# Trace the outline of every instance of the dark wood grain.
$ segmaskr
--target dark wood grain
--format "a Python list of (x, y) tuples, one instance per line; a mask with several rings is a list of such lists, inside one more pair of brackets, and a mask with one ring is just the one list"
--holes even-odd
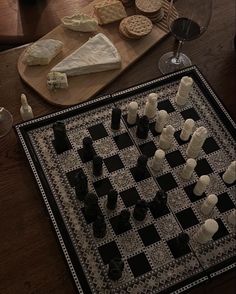
[[(50, 293), (65, 294), (76, 293), (73, 285), (73, 281), (71, 277), (43, 202), (26, 159), (14, 133), (13, 129), (8, 135), (0, 140), (0, 234), (1, 238), (0, 245), (0, 294), (46, 294)], [(230, 114), (236, 121), (236, 53), (233, 48), (233, 39), (235, 32), (235, 3), (231, 0), (215, 0), (213, 17), (208, 30), (200, 39), (188, 43), (183, 47), (186, 52), (198, 66), (229, 110)], [(19, 113), (20, 101), (20, 93), (24, 92), (28, 97), (36, 117), (59, 109), (46, 103), (20, 80), (16, 70), (16, 62), (23, 48), (17, 48), (0, 54), (0, 105), (10, 110), (14, 117), (14, 124), (21, 121)], [(109, 93), (140, 82), (160, 76), (157, 66), (158, 58), (173, 47), (173, 38), (168, 38), (154, 48), (144, 57), (134, 65), (123, 75), (102, 92)], [(201, 286), (190, 291), (191, 294), (209, 293), (220, 294), (234, 294), (236, 273), (228, 273), (207, 284)]]

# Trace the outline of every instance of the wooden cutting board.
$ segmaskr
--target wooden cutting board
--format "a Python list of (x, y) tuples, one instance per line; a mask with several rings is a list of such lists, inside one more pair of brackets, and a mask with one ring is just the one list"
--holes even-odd
[[(18, 62), (18, 71), (22, 79), (39, 94), (50, 103), (60, 106), (70, 106), (87, 100), (96, 94), (117, 77), (126, 69), (158, 42), (168, 33), (167, 23), (166, 22), (168, 6), (168, 0), (163, 0), (164, 5), (165, 15), (160, 24), (154, 26), (152, 32), (147, 36), (139, 40), (126, 40), (121, 37), (118, 30), (119, 22), (99, 27), (99, 32), (103, 33), (111, 40), (118, 50), (121, 56), (122, 61), (122, 65), (121, 69), (89, 74), (68, 78), (69, 86), (67, 89), (58, 89), (54, 91), (48, 90), (46, 83), (47, 75), (51, 68), (87, 41), (94, 34), (90, 33), (82, 33), (69, 30), (60, 25), (46, 35), (41, 38), (46, 39), (50, 38), (59, 40), (64, 43), (63, 51), (52, 60), (49, 65), (43, 66), (28, 66), (22, 63), (22, 60), (24, 52), (20, 55)], [(81, 9), (81, 12), (92, 14), (94, 3), (101, 0), (95, 0), (87, 6)], [(135, 14), (132, 10), (127, 13), (130, 14)]]

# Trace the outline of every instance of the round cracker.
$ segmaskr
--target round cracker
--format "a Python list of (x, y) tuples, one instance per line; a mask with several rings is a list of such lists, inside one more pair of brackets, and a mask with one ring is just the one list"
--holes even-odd
[(161, 0), (135, 0), (135, 4), (137, 8), (141, 11), (145, 13), (154, 13), (158, 11), (162, 7), (162, 3)]
[(128, 16), (126, 23), (126, 29), (129, 35), (133, 36), (134, 37), (141, 37), (145, 36), (151, 32), (153, 26), (151, 20), (145, 16), (141, 15), (133, 15), (129, 17)]

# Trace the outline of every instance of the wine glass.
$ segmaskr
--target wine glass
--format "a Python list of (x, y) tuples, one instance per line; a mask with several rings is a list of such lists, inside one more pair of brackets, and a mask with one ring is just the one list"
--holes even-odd
[(0, 138), (4, 137), (11, 129), (13, 124), (13, 118), (10, 112), (3, 107), (0, 107)]
[[(171, 32), (178, 41), (178, 46), (176, 52), (169, 52), (165, 54), (160, 58), (159, 63), (159, 67), (160, 71), (164, 74), (172, 72), (183, 68), (192, 65), (191, 61), (189, 57), (183, 53), (181, 51), (184, 41), (189, 41), (193, 40), (197, 38), (205, 32), (209, 24), (212, 12), (212, 0), (176, 0), (178, 1), (171, 0), (168, 11), (167, 20), (168, 26)], [(173, 9), (177, 9), (178, 16), (174, 18), (173, 15)]]

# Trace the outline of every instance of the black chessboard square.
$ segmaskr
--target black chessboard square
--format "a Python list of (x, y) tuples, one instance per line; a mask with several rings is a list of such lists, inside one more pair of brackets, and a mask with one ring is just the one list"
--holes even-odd
[(74, 170), (67, 173), (66, 174), (68, 180), (72, 188), (73, 187), (75, 186), (76, 179), (75, 181), (76, 177), (76, 176), (80, 170), (83, 170), (80, 168), (75, 170)]
[(122, 134), (121, 134), (113, 137), (114, 140), (116, 144), (120, 151), (121, 150), (125, 148), (129, 147), (133, 145), (133, 143), (128, 133), (127, 132)]
[(179, 186), (178, 185), (175, 180), (171, 173), (168, 173), (166, 174), (156, 178), (157, 181), (161, 188), (162, 189), (166, 192), (175, 188)]
[(111, 242), (106, 244), (99, 247), (98, 246), (98, 250), (104, 263), (104, 264), (108, 264), (112, 258), (118, 257), (121, 258), (121, 255), (119, 250), (115, 241), (113, 241)]
[(181, 211), (177, 213), (176, 212), (176, 216), (179, 221), (181, 225), (184, 230), (188, 228), (198, 224), (199, 222), (196, 216), (191, 208), (187, 208), (187, 209)]
[(138, 232), (142, 240), (144, 245), (147, 246), (148, 246), (159, 241), (161, 239), (154, 225), (152, 224), (150, 225), (145, 227), (138, 230)]
[(194, 108), (190, 108), (188, 109), (187, 109), (183, 111), (181, 111), (181, 114), (185, 121), (186, 120), (190, 118), (194, 120), (195, 121), (200, 120), (200, 118), (198, 114)]
[[(92, 217), (88, 217), (85, 213), (85, 210), (83, 206), (81, 209), (81, 210), (83, 214), (87, 224), (90, 224), (95, 221), (96, 217), (94, 220), (94, 217), (90, 218)], [(99, 206), (98, 209), (97, 215), (102, 215), (102, 212)]]
[(220, 173), (219, 172), (220, 177), (221, 177), (223, 182), (224, 182), (225, 186), (229, 188), (235, 186), (236, 181), (235, 181), (231, 184), (227, 184), (226, 181), (225, 183), (222, 177), (225, 171)]
[(98, 196), (99, 197), (106, 195), (111, 189), (113, 189), (112, 185), (109, 180), (108, 178), (103, 178), (105, 179), (102, 179), (93, 183), (95, 189)]
[(152, 141), (139, 145), (140, 151), (141, 149), (142, 154), (146, 155), (148, 158), (153, 157), (157, 148), (156, 147), (153, 141)]
[(218, 209), (221, 213), (223, 213), (234, 208), (235, 208), (235, 206), (233, 202), (229, 196), (227, 192), (223, 193), (219, 195), (218, 196), (218, 203), (216, 205)]
[(213, 172), (212, 168), (211, 167), (208, 163), (206, 159), (204, 157), (203, 159), (197, 160), (197, 166), (195, 167), (195, 171), (199, 177), (203, 175), (207, 175)]
[(113, 156), (112, 156), (108, 158), (104, 159), (104, 162), (107, 168), (110, 173), (123, 168), (124, 166), (119, 156), (120, 155), (115, 155)]
[(164, 110), (168, 112), (169, 113), (176, 111), (175, 110), (175, 109), (169, 100), (165, 100), (158, 102), (158, 110)]
[(150, 271), (151, 271), (151, 267), (147, 259), (145, 254), (143, 253), (139, 253), (141, 254), (135, 255), (136, 256), (130, 258), (127, 260), (133, 274), (135, 278), (144, 274)]
[(130, 169), (130, 171), (132, 175), (136, 182), (139, 182), (148, 178), (151, 177), (149, 172), (148, 172), (147, 168), (145, 168), (144, 175), (141, 177), (139, 177), (139, 174), (137, 177), (137, 172), (135, 171), (137, 171), (136, 167), (134, 167)]
[[(77, 151), (83, 163), (89, 162), (89, 160), (85, 160), (83, 154), (83, 148), (79, 149)], [(96, 153), (94, 149), (93, 148), (94, 154), (95, 156), (96, 154)]]
[(116, 216), (112, 217), (110, 220), (110, 222), (115, 233), (117, 235), (124, 233), (132, 229), (132, 227), (129, 221), (128, 223), (125, 227), (120, 225), (119, 220), (119, 215)]
[(181, 132), (181, 130), (177, 131), (174, 133), (174, 136), (176, 140), (180, 146), (185, 144), (189, 142), (190, 142), (191, 138), (191, 135), (190, 138), (186, 141), (181, 140), (180, 136)]
[(175, 259), (176, 259), (189, 253), (191, 253), (191, 250), (188, 244), (184, 244), (184, 245), (180, 247), (178, 243), (178, 237), (176, 237), (172, 239), (167, 241), (167, 244), (171, 252)]
[(60, 149), (60, 145), (58, 149), (55, 138), (53, 141), (52, 139), (52, 145), (54, 146), (54, 150), (55, 149), (57, 154), (62, 154), (64, 152), (72, 149), (72, 146), (68, 138), (67, 136), (65, 139), (66, 148)]
[(155, 126), (156, 122), (153, 122), (149, 124), (149, 128), (153, 136), (155, 137), (161, 134), (159, 133), (157, 133), (155, 129)]
[(177, 151), (174, 151), (170, 153), (166, 154), (166, 158), (171, 168), (173, 168), (177, 166), (181, 165), (185, 163), (185, 159), (184, 158), (179, 150), (175, 150)]
[(202, 147), (206, 154), (209, 154), (216, 151), (220, 149), (220, 148), (216, 142), (213, 137), (210, 137), (206, 139), (204, 143), (203, 147)]
[(120, 192), (120, 196), (122, 199), (126, 207), (129, 207), (135, 205), (140, 198), (139, 194), (135, 187), (131, 188), (127, 190)]
[(189, 198), (191, 202), (195, 202), (205, 197), (207, 195), (204, 193), (200, 196), (196, 196), (193, 192), (194, 186), (195, 188), (196, 183), (194, 183), (188, 186), (184, 187), (185, 192)]
[(156, 219), (165, 215), (169, 214), (170, 212), (166, 204), (163, 208), (159, 209), (156, 209), (155, 203), (152, 200), (149, 204), (149, 208), (152, 215), (154, 219)]
[(226, 228), (221, 219), (216, 219), (217, 223), (218, 223), (219, 227), (218, 231), (213, 235), (212, 239), (215, 241), (229, 234), (228, 230)]
[(88, 128), (88, 130), (93, 140), (97, 140), (105, 137), (109, 135), (108, 134), (105, 128), (102, 123), (95, 125)]

